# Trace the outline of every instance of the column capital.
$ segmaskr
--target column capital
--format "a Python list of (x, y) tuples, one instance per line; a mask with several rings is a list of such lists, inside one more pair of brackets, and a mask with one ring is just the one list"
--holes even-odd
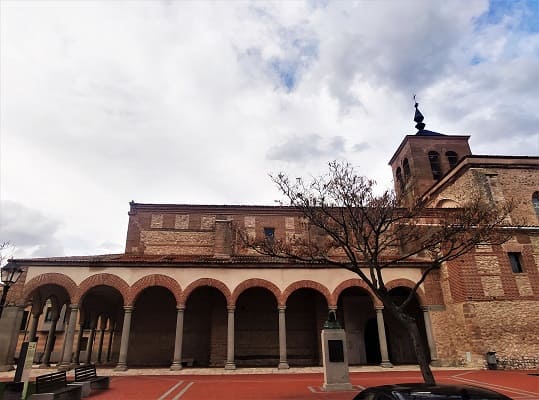
[(227, 308), (228, 312), (231, 313), (229, 312), (234, 312), (236, 307), (235, 305), (228, 305)]
[(376, 311), (376, 312), (380, 312), (384, 310), (384, 306), (382, 305), (378, 305), (374, 307)]
[(336, 311), (338, 307), (335, 305), (330, 305), (329, 307), (328, 305), (328, 310), (332, 311)]
[(124, 308), (124, 312), (129, 313), (130, 313), (134, 310), (134, 306), (130, 305), (127, 305), (122, 308)]
[(431, 306), (427, 305), (421, 305), (420, 308), (423, 312), (429, 312), (431, 310)]
[(74, 304), (70, 304), (69, 307), (72, 310), (78, 310), (79, 308), (79, 304), (73, 303)]
[(183, 312), (186, 308), (187, 307), (183, 304), (179, 304), (178, 306), (177, 304), (176, 310), (179, 312)]
[(286, 308), (286, 305), (280, 305), (277, 307), (279, 312), (285, 312)]

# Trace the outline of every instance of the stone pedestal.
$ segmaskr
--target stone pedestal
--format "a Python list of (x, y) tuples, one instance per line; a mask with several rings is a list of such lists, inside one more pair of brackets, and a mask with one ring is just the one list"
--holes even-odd
[(22, 312), (23, 308), (21, 307), (8, 305), (4, 307), (2, 315), (0, 319), (0, 371), (9, 371), (14, 369), (14, 357), (16, 350), (17, 341), (23, 313)]
[(348, 359), (345, 330), (341, 329), (323, 329), (321, 334), (322, 344), (322, 349), (324, 373), (324, 380), (323, 389), (327, 391), (340, 391), (353, 390), (349, 377)]

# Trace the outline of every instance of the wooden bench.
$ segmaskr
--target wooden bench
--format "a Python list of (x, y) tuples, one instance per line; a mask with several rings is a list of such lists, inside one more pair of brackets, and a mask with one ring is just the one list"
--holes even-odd
[(109, 388), (110, 380), (109, 376), (97, 376), (96, 372), (96, 368), (94, 364), (87, 364), (75, 368), (75, 379), (73, 383), (82, 385), (87, 386), (93, 390), (105, 390)]
[(65, 371), (58, 372), (47, 374), (36, 377), (36, 393), (31, 395), (28, 399), (33, 400), (52, 400), (54, 399), (69, 400), (75, 399), (80, 400), (82, 396), (82, 389), (80, 385), (74, 385), (68, 384)]

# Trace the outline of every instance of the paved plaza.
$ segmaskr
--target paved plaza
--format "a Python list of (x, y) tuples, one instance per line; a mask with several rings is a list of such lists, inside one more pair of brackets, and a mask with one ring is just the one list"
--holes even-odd
[[(248, 368), (231, 371), (216, 368), (208, 369), (187, 368), (180, 371), (171, 371), (167, 369), (131, 369), (122, 373), (108, 368), (98, 369), (98, 374), (111, 376), (111, 386), (109, 390), (92, 394), (90, 399), (107, 400), (229, 400), (289, 400), (293, 399), (308, 400), (350, 400), (362, 388), (390, 383), (419, 382), (421, 378), (418, 368), (413, 366), (406, 366), (387, 369), (376, 367), (351, 367), (351, 382), (355, 390), (346, 392), (324, 392), (321, 388), (323, 381), (323, 376), (321, 367), (303, 368), (293, 368), (285, 371), (272, 368)], [(516, 400), (539, 400), (539, 371), (496, 371), (436, 368), (434, 372), (439, 383), (476, 385), (501, 392)], [(32, 376), (54, 371), (36, 368), (32, 372)], [(4, 381), (13, 376), (13, 372), (0, 373), (0, 379)]]

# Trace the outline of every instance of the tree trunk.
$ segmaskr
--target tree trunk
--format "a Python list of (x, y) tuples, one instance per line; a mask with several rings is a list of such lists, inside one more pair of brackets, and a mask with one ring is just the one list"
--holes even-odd
[(397, 320), (408, 333), (410, 336), (420, 369), (425, 383), (433, 385), (436, 384), (435, 379), (430, 367), (427, 355), (427, 349), (424, 342), (421, 337), (420, 332), (415, 319), (403, 311), (398, 309), (391, 299), (382, 299), (384, 306)]

